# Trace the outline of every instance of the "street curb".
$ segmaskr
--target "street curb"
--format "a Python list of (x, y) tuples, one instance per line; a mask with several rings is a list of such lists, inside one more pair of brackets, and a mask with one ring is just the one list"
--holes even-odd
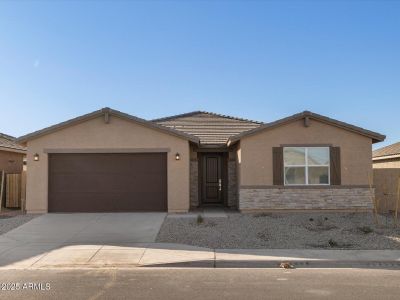
[[(274, 260), (264, 261), (247, 261), (241, 260), (233, 261), (221, 260), (223, 261), (205, 260), (206, 261), (188, 262), (166, 263), (143, 265), (133, 264), (129, 265), (125, 264), (78, 264), (72, 265), (68, 264), (62, 265), (48, 265), (37, 267), (32, 266), (28, 267), (0, 267), (0, 270), (46, 270), (69, 269), (140, 269), (218, 269), (271, 269), (282, 268), (281, 265), (283, 261)], [(400, 261), (345, 261), (299, 260), (285, 260), (289, 269), (312, 269), (353, 268), (386, 269), (400, 269)]]
[(280, 261), (276, 260), (264, 261), (216, 261), (216, 268), (280, 268), (281, 262), (287, 262), (290, 267), (288, 268), (387, 268), (400, 269), (400, 261), (339, 261), (329, 260), (325, 261), (321, 260), (292, 260), (288, 260)]

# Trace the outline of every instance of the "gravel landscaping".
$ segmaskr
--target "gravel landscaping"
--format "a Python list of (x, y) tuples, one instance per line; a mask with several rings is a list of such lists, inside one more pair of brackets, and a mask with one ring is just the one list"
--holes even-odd
[(0, 235), (1, 235), (9, 231), (22, 225), (39, 216), (38, 214), (23, 214), (11, 215), (3, 214), (5, 215), (0, 215)]
[(375, 225), (372, 214), (368, 213), (271, 213), (249, 214), (230, 213), (227, 218), (194, 218), (182, 217), (166, 218), (157, 237), (157, 242), (177, 243), (212, 248), (249, 248), (302, 249), (306, 248), (311, 249), (400, 249), (400, 225), (396, 228), (392, 227), (393, 218), (385, 216), (379, 216), (381, 226)]

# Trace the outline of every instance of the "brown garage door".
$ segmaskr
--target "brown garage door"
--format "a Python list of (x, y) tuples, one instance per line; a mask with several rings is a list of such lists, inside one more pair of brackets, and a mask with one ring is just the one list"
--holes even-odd
[(49, 212), (106, 212), (151, 211), (167, 211), (167, 168), (166, 153), (104, 154), (73, 154), (49, 154), (49, 185), (48, 208)]

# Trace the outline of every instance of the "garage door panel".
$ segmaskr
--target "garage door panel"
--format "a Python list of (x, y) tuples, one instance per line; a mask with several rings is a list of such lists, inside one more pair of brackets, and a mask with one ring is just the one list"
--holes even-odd
[(144, 153), (142, 154), (49, 154), (49, 211), (56, 212), (90, 212), (125, 211), (167, 211), (167, 165), (165, 153)]
[(50, 157), (52, 165), (52, 173), (75, 173), (78, 168), (80, 173), (122, 173), (130, 172), (132, 168), (139, 169), (143, 172), (159, 172), (161, 166), (166, 165), (165, 155), (157, 153), (139, 153), (135, 154), (51, 154)]
[[(86, 201), (80, 201), (79, 199), (82, 195), (79, 193), (67, 193), (53, 194), (59, 200), (52, 205), (52, 212), (106, 212), (141, 211), (164, 211), (158, 208), (160, 203), (152, 201), (137, 203), (137, 199), (133, 198), (127, 193), (110, 193), (106, 195), (103, 193), (87, 193), (85, 196)], [(140, 197), (152, 196), (154, 195), (141, 194)], [(64, 204), (68, 202), (68, 205)]]
[[(108, 194), (106, 195), (100, 192), (95, 192), (85, 193), (84, 195), (80, 192), (58, 193), (57, 192), (52, 194), (53, 201), (49, 205), (49, 212), (103, 212), (114, 211), (114, 201), (117, 197), (112, 197)], [(84, 201), (81, 200), (84, 196)]]
[(125, 190), (130, 191), (138, 191), (143, 183), (144, 180), (150, 190), (163, 185), (163, 181), (159, 179), (159, 174), (155, 173), (144, 174), (142, 175), (134, 174), (130, 176), (122, 174), (95, 174), (91, 173), (81, 174), (60, 174), (53, 176), (50, 192), (51, 191), (65, 192), (79, 190), (89, 192), (116, 192)]

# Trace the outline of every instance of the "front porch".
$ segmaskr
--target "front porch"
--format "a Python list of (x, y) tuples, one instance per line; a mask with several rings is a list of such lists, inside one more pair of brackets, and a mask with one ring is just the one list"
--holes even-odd
[(231, 147), (214, 147), (210, 146), (201, 148), (195, 146), (191, 146), (190, 166), (190, 207), (191, 211), (207, 208), (238, 210), (238, 193), (237, 170), (237, 150), (235, 146)]

